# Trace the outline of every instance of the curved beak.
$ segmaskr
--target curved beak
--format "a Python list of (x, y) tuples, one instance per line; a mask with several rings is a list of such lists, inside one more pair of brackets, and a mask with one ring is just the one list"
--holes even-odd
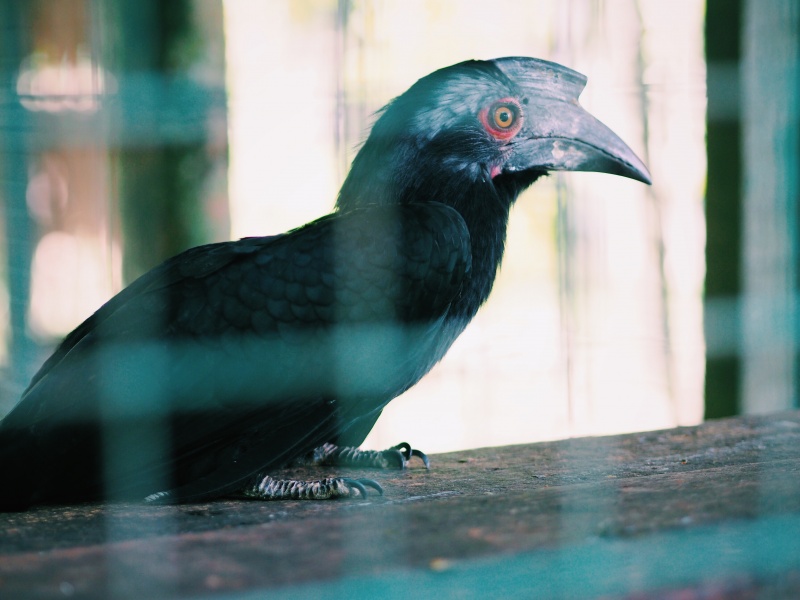
[(537, 169), (549, 171), (594, 171), (624, 176), (650, 185), (651, 176), (646, 166), (616, 134), (580, 106), (578, 99), (586, 83), (586, 77), (558, 64), (531, 58), (512, 57), (494, 60), (496, 64), (521, 91), (526, 119), (522, 129), (511, 144), (512, 149), (503, 169), (510, 172)]

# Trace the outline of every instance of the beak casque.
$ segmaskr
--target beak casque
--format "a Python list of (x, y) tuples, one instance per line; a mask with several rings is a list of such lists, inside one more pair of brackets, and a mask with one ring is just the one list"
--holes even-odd
[(508, 57), (494, 60), (495, 65), (519, 88), (524, 100), (525, 123), (513, 143), (513, 149), (503, 169), (511, 172), (537, 168), (549, 171), (596, 171), (627, 177), (647, 184), (651, 184), (651, 176), (646, 166), (616, 134), (580, 106), (578, 100), (586, 84), (587, 78), (579, 73), (558, 64), (543, 60), (524, 57)]

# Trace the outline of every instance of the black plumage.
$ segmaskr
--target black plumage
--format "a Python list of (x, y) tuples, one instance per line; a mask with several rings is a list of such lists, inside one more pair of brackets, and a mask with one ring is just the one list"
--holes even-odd
[(174, 257), (133, 282), (68, 335), (35, 376), (14, 410), (0, 424), (0, 507), (16, 508), (35, 503), (117, 498), (143, 498), (154, 493), (173, 501), (189, 501), (235, 493), (280, 467), (324, 444), (359, 445), (389, 401), (416, 383), (443, 356), (488, 296), (502, 257), (509, 211), (520, 192), (549, 170), (599, 170), (648, 181), (647, 169), (615, 135), (576, 105), (584, 77), (559, 65), (525, 57), (461, 63), (424, 77), (382, 111), (340, 191), (335, 212), (286, 234), (201, 246)]

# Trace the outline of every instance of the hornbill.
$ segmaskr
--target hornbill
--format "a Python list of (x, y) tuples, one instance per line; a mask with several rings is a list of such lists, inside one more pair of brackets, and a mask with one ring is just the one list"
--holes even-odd
[(382, 491), (374, 480), (334, 477), (311, 481), (276, 480), (269, 474), (302, 458), (318, 463), (404, 467), (413, 456), (428, 459), (405, 443), (382, 452), (357, 450), (388, 402), (418, 382), (444, 355), (489, 295), (503, 255), (509, 211), (519, 193), (549, 171), (600, 171), (651, 183), (647, 168), (615, 134), (579, 106), (578, 98), (587, 81), (583, 75), (555, 63), (524, 57), (462, 62), (427, 75), (383, 109), (351, 166), (332, 213), (286, 234), (198, 246), (167, 260), (122, 290), (67, 336), (34, 377), (19, 402), (0, 424), (0, 509), (22, 509), (32, 504), (132, 498), (158, 503), (196, 501), (227, 496), (273, 499), (366, 496), (369, 487)]

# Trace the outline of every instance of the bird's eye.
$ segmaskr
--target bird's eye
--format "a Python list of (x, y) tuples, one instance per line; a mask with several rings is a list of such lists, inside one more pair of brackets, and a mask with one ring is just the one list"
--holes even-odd
[(479, 118), (487, 132), (500, 141), (506, 141), (510, 139), (520, 131), (523, 120), (523, 113), (519, 103), (514, 98), (505, 98), (495, 102), (482, 110), (479, 114)]
[(500, 105), (495, 108), (493, 112), (493, 121), (496, 126), (502, 129), (507, 129), (512, 126), (515, 120), (516, 116), (514, 108), (508, 105)]

